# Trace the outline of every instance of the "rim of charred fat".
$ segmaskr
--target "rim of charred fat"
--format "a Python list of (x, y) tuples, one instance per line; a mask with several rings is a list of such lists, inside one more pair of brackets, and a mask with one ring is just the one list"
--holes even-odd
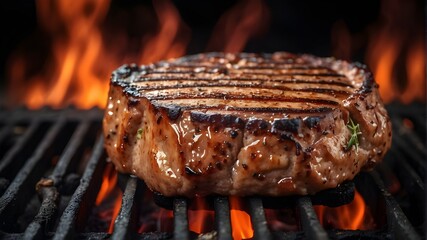
[[(300, 58), (306, 61), (308, 66), (317, 66), (330, 68), (338, 73), (342, 74), (351, 82), (351, 78), (343, 73), (353, 72), (363, 78), (361, 85), (355, 92), (349, 95), (349, 97), (354, 97), (357, 95), (364, 95), (372, 92), (372, 89), (378, 87), (378, 85), (375, 81), (372, 73), (369, 69), (368, 66), (359, 62), (349, 62), (344, 60), (340, 60), (332, 57), (319, 57), (309, 54), (294, 54), (286, 52), (264, 53), (239, 53), (235, 54), (216, 52), (211, 52), (207, 53), (203, 53), (181, 57), (179, 58), (166, 60), (147, 65), (138, 65), (134, 63), (128, 64), (124, 64), (112, 72), (110, 84), (123, 87), (124, 92), (127, 96), (140, 97), (144, 97), (138, 92), (143, 87), (132, 84), (134, 82), (127, 81), (123, 81), (123, 79), (128, 78), (132, 75), (139, 75), (144, 72), (149, 73), (149, 71), (159, 67), (165, 67), (171, 64), (184, 63), (199, 59), (216, 58), (222, 58), (226, 59), (231, 57), (238, 59), (246, 59), (256, 57), (260, 58), (273, 59), (274, 56), (280, 55), (295, 58)], [(322, 76), (319, 74), (312, 74), (312, 76)], [(227, 64), (223, 64), (224, 68)], [(163, 73), (167, 74), (168, 72)]]

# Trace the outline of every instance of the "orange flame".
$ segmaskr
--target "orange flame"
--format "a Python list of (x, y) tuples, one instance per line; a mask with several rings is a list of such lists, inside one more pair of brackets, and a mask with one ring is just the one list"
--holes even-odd
[[(48, 56), (46, 61), (37, 60), (31, 61), (26, 52), (12, 56), (9, 76), (10, 82), (10, 103), (15, 104), (24, 103), (27, 107), (34, 109), (47, 105), (57, 108), (72, 104), (80, 108), (87, 109), (95, 106), (100, 107), (105, 107), (108, 92), (109, 78), (112, 71), (124, 63), (125, 58), (130, 62), (148, 63), (162, 59), (181, 56), (185, 53), (188, 42), (188, 30), (181, 20), (177, 10), (169, 0), (153, 0), (154, 10), (158, 19), (158, 31), (154, 34), (143, 33), (140, 41), (142, 45), (140, 49), (139, 57), (129, 53), (130, 49), (120, 50), (125, 47), (118, 43), (127, 43), (123, 38), (128, 38), (119, 34), (107, 37), (115, 39), (107, 39), (100, 29), (109, 9), (110, 0), (82, 0), (78, 1), (66, 0), (37, 0), (37, 14), (42, 31), (49, 36), (42, 41), (48, 41), (50, 48), (48, 53), (43, 52), (42, 56)], [(34, 65), (42, 65), (41, 70), (34, 72)], [(123, 53), (134, 57), (132, 58), (123, 57)]]
[[(74, 103), (83, 108), (88, 108), (92, 106), (104, 106), (108, 88), (108, 82), (102, 79), (108, 79), (106, 72), (98, 73), (97, 69), (100, 65), (97, 58), (101, 55), (102, 39), (99, 24), (106, 15), (110, 0), (94, 1), (50, 1), (38, 0), (37, 5), (37, 14), (41, 27), (52, 36), (51, 48), (52, 54), (46, 65), (45, 73), (29, 77), (31, 81), (29, 88), (23, 89), (24, 93), (17, 97), (24, 96), (24, 100), (29, 108), (38, 108), (44, 105), (59, 107), (65, 104)], [(16, 94), (16, 90), (26, 85), (25, 73), (31, 64), (23, 61), (15, 61), (12, 66), (11, 78), (15, 82), (11, 83), (12, 94)], [(71, 96), (70, 91), (76, 93)]]
[(181, 21), (179, 13), (172, 3), (165, 0), (153, 1), (155, 12), (159, 21), (159, 28), (157, 34), (145, 40), (142, 44), (144, 47), (141, 53), (140, 63), (149, 63), (163, 59), (173, 58), (181, 56), (185, 54), (187, 45), (189, 41), (188, 34), (182, 35), (178, 35), (179, 32), (187, 32), (189, 31), (182, 21)]
[(355, 192), (354, 200), (351, 203), (341, 206), (334, 208), (327, 207), (323, 206), (314, 206), (317, 215), (321, 224), (326, 228), (331, 227), (335, 229), (350, 230), (369, 230), (373, 228), (375, 224), (372, 215), (368, 210), (364, 201), (361, 195), (356, 191)]
[(240, 198), (234, 196), (230, 196), (229, 198), (230, 204), (230, 215), (232, 227), (232, 233), (233, 239), (245, 239), (252, 238), (253, 236), (253, 230), (251, 221), (250, 216), (248, 213), (243, 210), (243, 205)]
[(389, 103), (394, 100), (399, 100), (405, 104), (415, 101), (426, 101), (426, 50), (423, 23), (423, 18), (417, 9), (415, 0), (381, 0), (381, 10), (378, 21), (369, 27), (365, 33), (352, 35), (343, 21), (338, 21), (333, 27), (332, 32), (333, 56), (343, 59), (351, 60), (351, 53), (364, 45), (363, 40), (368, 41), (365, 55), (367, 64), (373, 72), (376, 80), (380, 87), (379, 91), (384, 102)]
[(95, 202), (95, 206), (97, 207), (101, 206), (104, 202), (109, 201), (113, 201), (113, 207), (110, 209), (106, 209), (107, 212), (101, 213), (101, 218), (111, 218), (108, 231), (109, 233), (113, 233), (114, 222), (118, 215), (120, 210), (121, 204), (121, 191), (117, 187), (116, 182), (117, 184), (117, 173), (114, 168), (112, 164), (107, 164), (107, 165), (104, 171), (103, 180)]
[(107, 164), (104, 171), (103, 181), (102, 183), (96, 199), (95, 204), (97, 206), (99, 206), (109, 193), (111, 193), (114, 188), (115, 188), (117, 181), (117, 173), (114, 169), (112, 165), (113, 164)]
[(212, 225), (208, 223), (212, 223), (214, 218), (214, 213), (212, 210), (208, 210), (207, 202), (206, 202), (204, 198), (199, 197), (195, 197), (193, 203), (191, 207), (192, 208), (188, 210), (189, 230), (199, 234), (208, 232), (212, 230)]
[[(425, 47), (423, 35), (424, 30), (418, 22), (419, 19), (413, 14), (417, 12), (415, 2), (411, 1), (388, 0), (382, 2), (380, 21), (377, 27), (373, 31), (367, 51), (367, 62), (373, 71), (377, 81), (380, 86), (380, 93), (386, 103), (394, 99), (398, 99), (405, 103), (417, 100), (425, 101), (425, 81), (426, 77), (425, 66)], [(405, 59), (406, 63), (400, 61)]]
[(241, 0), (222, 16), (218, 22), (214, 30), (207, 47), (208, 51), (217, 51), (221, 50), (225, 52), (241, 52), (249, 39), (254, 36), (258, 35), (267, 30), (269, 19), (269, 11), (263, 0)]
[(117, 217), (120, 211), (122, 198), (121, 198), (119, 194), (118, 196), (114, 202), (114, 208), (113, 206), (112, 216), (109, 227), (108, 232), (108, 233), (112, 233), (114, 229), (114, 226), (115, 220)]

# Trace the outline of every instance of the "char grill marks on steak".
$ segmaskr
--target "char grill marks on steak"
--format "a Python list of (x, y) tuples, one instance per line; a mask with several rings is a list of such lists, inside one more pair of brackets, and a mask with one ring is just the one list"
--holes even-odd
[[(364, 65), (327, 58), (320, 58), (309, 55), (295, 55), (284, 52), (271, 54), (233, 54), (213, 53), (194, 55), (144, 66), (125, 65), (113, 73), (104, 124), (107, 152), (119, 171), (131, 173), (143, 179), (150, 188), (167, 196), (181, 195), (186, 196), (216, 194), (231, 195), (272, 195), (311, 194), (327, 188), (335, 187), (344, 181), (351, 179), (362, 169), (369, 169), (381, 160), (390, 145), (391, 137), (390, 123), (371, 74)], [(360, 126), (359, 145), (347, 148), (352, 132), (347, 126), (351, 119)]]

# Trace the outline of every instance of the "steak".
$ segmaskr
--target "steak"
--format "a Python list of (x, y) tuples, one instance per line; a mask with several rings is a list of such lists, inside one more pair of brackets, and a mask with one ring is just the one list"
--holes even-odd
[(271, 54), (240, 53), (236, 54), (214, 53), (199, 54), (160, 62), (144, 66), (124, 65), (112, 73), (108, 101), (103, 124), (106, 151), (118, 171), (135, 175), (144, 180), (149, 188), (166, 196), (203, 196), (212, 194), (229, 195), (266, 195), (273, 196), (313, 194), (322, 190), (336, 187), (344, 181), (353, 179), (359, 171), (371, 169), (382, 160), (391, 143), (391, 124), (379, 94), (372, 74), (365, 65), (327, 58), (278, 52)]

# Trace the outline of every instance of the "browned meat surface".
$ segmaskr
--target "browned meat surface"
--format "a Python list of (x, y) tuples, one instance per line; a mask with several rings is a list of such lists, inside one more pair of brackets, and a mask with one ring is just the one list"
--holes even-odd
[[(236, 54), (208, 53), (161, 62), (146, 66), (126, 65), (115, 71), (112, 76), (107, 108), (103, 124), (105, 137), (105, 146), (110, 158), (120, 172), (132, 174), (142, 178), (151, 189), (167, 196), (188, 196), (213, 194), (232, 195), (272, 195), (312, 194), (324, 189), (335, 187), (344, 181), (352, 179), (361, 169), (370, 169), (382, 159), (391, 142), (391, 126), (372, 75), (364, 65), (327, 58), (319, 58), (308, 55), (295, 55), (287, 53), (261, 54)], [(352, 122), (360, 128), (350, 129)]]

